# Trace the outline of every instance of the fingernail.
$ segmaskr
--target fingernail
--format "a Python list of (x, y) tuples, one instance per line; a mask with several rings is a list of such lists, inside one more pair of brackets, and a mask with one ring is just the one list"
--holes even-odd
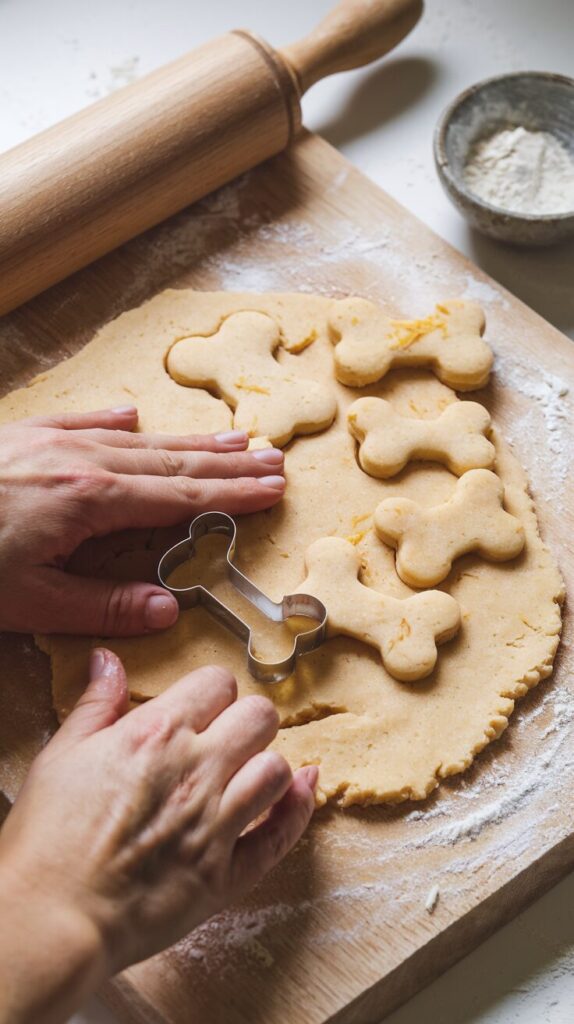
[(262, 462), (266, 462), (273, 465), (277, 465), (283, 462), (284, 454), (280, 449), (272, 448), (270, 449), (262, 449), (253, 451), (253, 457)]
[(270, 475), (259, 478), (259, 483), (260, 483), (271, 488), (279, 489), (283, 490), (286, 482), (284, 476), (274, 476)]
[(111, 411), (114, 414), (119, 416), (130, 415), (135, 415), (137, 411), (136, 407), (132, 405), (126, 405), (112, 408)]
[(172, 625), (176, 620), (178, 616), (178, 606), (176, 600), (172, 597), (168, 595), (164, 596), (159, 594), (154, 594), (147, 599), (145, 607), (145, 624), (148, 629), (163, 629)]
[(305, 768), (305, 778), (308, 785), (311, 790), (315, 791), (318, 779), (319, 769), (317, 765), (310, 765)]
[(232, 444), (247, 443), (248, 439), (248, 435), (246, 431), (232, 431), (220, 433), (215, 435), (215, 439), (218, 443), (225, 444)]
[(106, 665), (106, 658), (105, 651), (99, 648), (94, 648), (91, 653), (90, 657), (89, 674), (92, 680), (100, 677), (104, 674)]

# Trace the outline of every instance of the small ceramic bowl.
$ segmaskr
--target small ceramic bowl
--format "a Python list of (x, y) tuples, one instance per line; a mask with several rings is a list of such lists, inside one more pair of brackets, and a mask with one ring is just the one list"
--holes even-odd
[(560, 75), (542, 72), (504, 74), (479, 82), (462, 93), (447, 107), (439, 121), (434, 136), (434, 156), (440, 180), (449, 198), (470, 224), (483, 233), (504, 241), (521, 245), (547, 245), (574, 236), (574, 210), (565, 213), (545, 215), (530, 215), (512, 212), (493, 205), (474, 194), (464, 183), (463, 174), (471, 147), (479, 140), (504, 129), (522, 126), (528, 130), (551, 132), (574, 155), (574, 79)]

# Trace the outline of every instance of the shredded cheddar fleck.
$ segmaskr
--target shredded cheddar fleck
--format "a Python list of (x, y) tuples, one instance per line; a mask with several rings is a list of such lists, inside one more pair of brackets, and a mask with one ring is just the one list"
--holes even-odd
[(254, 383), (247, 382), (242, 376), (235, 381), (234, 386), (239, 389), (265, 395), (269, 395), (270, 393), (268, 389)]
[(401, 621), (399, 635), (398, 639), (400, 641), (411, 635), (412, 630), (410, 625), (407, 619), (404, 617)]
[(390, 320), (396, 340), (389, 348), (394, 349), (406, 349), (428, 334), (440, 329), (445, 337), (447, 330), (447, 324), (445, 318), (449, 311), (444, 307), (438, 311), (422, 319), (408, 320)]
[[(319, 337), (317, 330), (313, 328), (309, 334), (295, 342), (291, 341), (288, 345), (283, 346), (288, 349), (288, 351), (294, 354), (298, 354), (315, 341)], [(281, 336), (284, 342), (285, 340), (285, 336), (282, 330), (281, 332)]]
[(371, 518), (372, 513), (365, 513), (358, 515), (354, 515), (351, 520), (353, 527), (357, 526), (360, 523), (366, 520)]
[(388, 648), (390, 652), (397, 644), (403, 641), (412, 633), (411, 627), (407, 619), (403, 618), (400, 624), (398, 634), (389, 641)]
[(355, 545), (359, 544), (369, 531), (367, 530), (360, 531), (354, 534), (348, 535), (345, 539), (352, 544)]

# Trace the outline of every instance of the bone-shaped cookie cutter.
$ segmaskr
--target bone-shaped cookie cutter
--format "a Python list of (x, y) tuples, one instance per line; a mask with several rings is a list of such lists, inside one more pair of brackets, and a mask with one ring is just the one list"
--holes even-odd
[[(190, 524), (189, 536), (169, 549), (162, 557), (158, 566), (158, 575), (161, 585), (175, 596), (181, 608), (186, 609), (201, 605), (247, 645), (247, 659), (249, 671), (260, 682), (274, 683), (283, 680), (294, 671), (297, 658), (314, 650), (322, 644), (326, 636), (327, 609), (320, 600), (308, 594), (293, 594), (284, 596), (281, 602), (274, 602), (260, 590), (234, 564), (237, 528), (233, 518), (222, 512), (207, 512), (196, 517)], [(229, 540), (226, 556), (227, 576), (234, 588), (271, 621), (281, 622), (292, 616), (302, 616), (318, 620), (318, 626), (296, 635), (290, 655), (276, 662), (261, 661), (253, 652), (252, 632), (248, 624), (206, 588), (199, 584), (187, 587), (176, 587), (168, 583), (169, 576), (182, 564), (195, 556), (195, 542), (207, 534), (224, 534)]]

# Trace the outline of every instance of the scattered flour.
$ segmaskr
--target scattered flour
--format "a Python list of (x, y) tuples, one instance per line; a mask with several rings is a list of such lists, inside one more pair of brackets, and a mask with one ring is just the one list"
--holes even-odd
[(468, 272), (464, 276), (464, 287), (459, 296), (470, 300), (474, 300), (484, 304), (498, 304), (504, 308), (508, 308), (508, 303), (500, 290), (486, 281), (481, 281)]
[(346, 183), (350, 172), (348, 168), (343, 167), (333, 178), (327, 187), (324, 193), (328, 194), (335, 192)]
[[(390, 237), (388, 233), (380, 233), (373, 237), (365, 237), (365, 232), (350, 223), (337, 242), (330, 245), (321, 245), (319, 251), (321, 260), (337, 262), (347, 259), (353, 259), (359, 257), (369, 257), (389, 245)], [(317, 244), (315, 239), (315, 249)]]
[(522, 127), (500, 130), (488, 138), (481, 140), (471, 149), (463, 177), (470, 191), (491, 204), (509, 211), (531, 215), (556, 215), (574, 211), (574, 158), (555, 136), (545, 131), (530, 131)]
[(110, 81), (106, 91), (110, 92), (115, 91), (135, 81), (139, 75), (139, 66), (140, 60), (139, 56), (133, 56), (125, 59), (119, 64), (110, 66), (109, 69)]
[[(530, 400), (528, 409), (514, 426), (515, 437), (508, 439), (517, 443), (528, 441), (528, 469), (537, 493), (537, 498), (560, 504), (563, 498), (564, 486), (572, 470), (573, 444), (571, 429), (572, 413), (569, 385), (563, 378), (534, 366), (517, 357), (498, 356), (495, 371), (505, 385)], [(545, 444), (537, 445), (531, 442), (540, 434), (540, 415), (545, 428)], [(538, 486), (540, 477), (544, 477), (544, 485)], [(549, 454), (552, 459), (550, 475), (548, 458)]]
[(425, 904), (425, 908), (430, 915), (434, 913), (440, 897), (440, 891), (439, 886), (435, 884), (430, 890), (426, 899)]
[(92, 100), (96, 100), (114, 92), (123, 87), (130, 84), (138, 79), (140, 72), (140, 56), (133, 56), (124, 59), (120, 64), (108, 66), (108, 74), (106, 80), (102, 77), (101, 73), (93, 70), (88, 75), (89, 84), (85, 90), (85, 95)]
[(272, 266), (262, 267), (258, 261), (253, 263), (241, 258), (233, 259), (228, 257), (221, 263), (218, 258), (218, 264), (224, 272), (225, 290), (257, 293), (278, 290), (278, 284), (277, 273)]

